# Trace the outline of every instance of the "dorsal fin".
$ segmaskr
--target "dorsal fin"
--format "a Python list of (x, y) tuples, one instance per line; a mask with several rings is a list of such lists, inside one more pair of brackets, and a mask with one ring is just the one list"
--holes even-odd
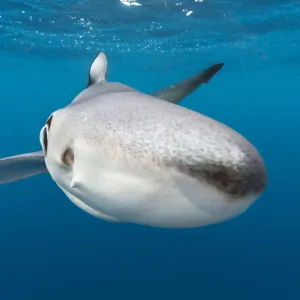
[(102, 81), (106, 81), (107, 65), (107, 60), (106, 55), (102, 52), (101, 51), (95, 58), (92, 64), (91, 65), (89, 72), (89, 80), (87, 88), (94, 84)]

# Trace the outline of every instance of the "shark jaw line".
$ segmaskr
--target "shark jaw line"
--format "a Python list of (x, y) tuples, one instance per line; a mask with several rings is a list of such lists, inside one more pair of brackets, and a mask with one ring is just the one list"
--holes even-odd
[(97, 218), (104, 219), (102, 220), (113, 222), (121, 222), (116, 219), (101, 212), (100, 212), (98, 208), (93, 207), (80, 199), (71, 193), (69, 192), (59, 185), (58, 185), (68, 198), (78, 207), (84, 211)]

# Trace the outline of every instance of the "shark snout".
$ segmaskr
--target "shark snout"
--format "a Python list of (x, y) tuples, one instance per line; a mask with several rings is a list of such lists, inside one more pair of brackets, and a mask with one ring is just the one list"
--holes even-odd
[(238, 162), (234, 161), (224, 163), (220, 162), (215, 164), (211, 162), (203, 167), (202, 174), (207, 181), (229, 196), (229, 198), (238, 200), (248, 198), (256, 198), (263, 193), (267, 186), (267, 172), (266, 167), (260, 155), (258, 154), (250, 156), (245, 155), (244, 159)]

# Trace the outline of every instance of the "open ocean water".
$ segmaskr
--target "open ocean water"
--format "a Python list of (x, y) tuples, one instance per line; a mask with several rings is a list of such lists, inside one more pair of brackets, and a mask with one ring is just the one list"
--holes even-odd
[(36, 0), (1, 0), (0, 5), (0, 102), (0, 157), (40, 150), (39, 132), (51, 112), (68, 104), (86, 85), (89, 66), (97, 53), (102, 50), (107, 54), (109, 67), (108, 80), (121, 82), (145, 92), (150, 92), (182, 80), (215, 63), (224, 62), (224, 67), (211, 81), (183, 100), (181, 104), (225, 123), (246, 137), (259, 150), (265, 161), (269, 178), (267, 190), (248, 211), (236, 218), (216, 225), (196, 229), (174, 230), (127, 224), (107, 223), (91, 216), (73, 205), (47, 174), (0, 186), (0, 300), (154, 299), (249, 300), (300, 300), (300, 198), (299, 194), (300, 144), (299, 134), (300, 126), (299, 82), (300, 78), (300, 2), (296, 0), (229, 0), (167, 1), (67, 0), (56, 1)]

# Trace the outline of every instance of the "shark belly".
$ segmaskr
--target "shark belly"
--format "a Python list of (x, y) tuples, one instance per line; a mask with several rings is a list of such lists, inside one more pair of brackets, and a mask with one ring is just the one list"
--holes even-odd
[(61, 189), (70, 200), (78, 207), (89, 214), (100, 219), (107, 221), (114, 222), (118, 222), (118, 220), (114, 218), (104, 214), (98, 210), (90, 206), (78, 198), (74, 195), (73, 195), (65, 189), (60, 186), (59, 186)]
[(133, 223), (157, 227), (176, 228), (187, 228), (203, 226), (221, 222), (236, 216), (245, 211), (252, 203), (256, 197), (250, 197), (236, 201), (232, 201), (223, 193), (206, 183), (172, 170), (163, 169), (157, 170), (149, 170), (137, 173), (123, 170), (106, 168), (101, 170), (97, 169), (93, 175), (93, 170), (89, 170), (92, 180), (85, 182), (86, 175), (80, 176), (79, 172), (73, 178), (71, 185), (72, 194), (77, 195), (89, 208), (93, 207), (94, 211), (100, 212), (104, 217), (122, 222)]

